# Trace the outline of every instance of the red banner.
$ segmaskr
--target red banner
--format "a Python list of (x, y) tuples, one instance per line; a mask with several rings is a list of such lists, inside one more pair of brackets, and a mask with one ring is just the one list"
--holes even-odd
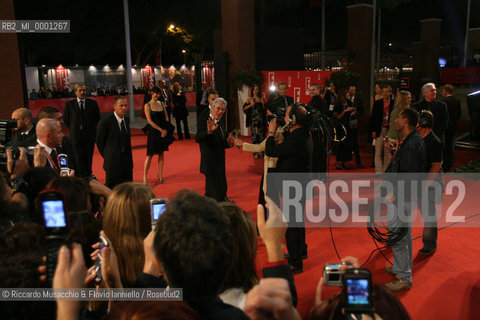
[(55, 69), (56, 89), (60, 91), (65, 89), (66, 88), (70, 89), (69, 72), (69, 70), (64, 68), (61, 64), (60, 66), (59, 66)]
[(143, 84), (145, 88), (150, 88), (154, 86), (154, 74), (153, 69), (151, 66), (147, 65), (144, 69), (143, 67), (142, 70)]
[(324, 85), (325, 79), (329, 78), (332, 71), (262, 71), (262, 75), (264, 80), (264, 85), (262, 89), (262, 93), (267, 99), (271, 87), (281, 82), (285, 82), (287, 85), (287, 95), (292, 96), (295, 102), (308, 103), (311, 99), (309, 95), (309, 90), (311, 85), (316, 83), (322, 86)]

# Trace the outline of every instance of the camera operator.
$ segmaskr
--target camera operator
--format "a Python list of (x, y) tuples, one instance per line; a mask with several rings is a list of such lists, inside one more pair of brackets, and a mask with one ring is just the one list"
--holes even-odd
[(12, 113), (11, 120), (17, 121), (17, 127), (12, 135), (11, 140), (7, 142), (7, 146), (17, 147), (21, 146), (26, 148), (30, 146), (34, 146), (36, 143), (36, 132), (32, 117), (32, 113), (26, 108), (19, 108)]
[[(270, 126), (266, 143), (266, 155), (270, 157), (277, 157), (278, 160), (275, 172), (284, 173), (306, 173), (311, 172), (313, 145), (312, 139), (307, 127), (307, 109), (301, 104), (296, 104), (292, 107), (288, 107), (286, 111), (285, 120), (288, 125), (286, 131), (284, 142), (277, 145), (275, 143), (274, 134), (277, 128), (277, 122), (275, 118), (270, 122)], [(305, 230), (302, 211), (302, 221), (294, 221), (295, 214), (290, 214), (289, 225), (286, 235), (287, 248), (289, 252), (289, 263), (292, 267), (293, 273), (299, 273), (303, 272), (303, 258), (307, 258), (307, 246), (305, 242)], [(275, 202), (278, 198), (278, 194), (283, 192), (275, 188), (274, 184), (267, 187)], [(306, 200), (302, 197), (302, 204)], [(304, 205), (301, 206), (303, 211)]]

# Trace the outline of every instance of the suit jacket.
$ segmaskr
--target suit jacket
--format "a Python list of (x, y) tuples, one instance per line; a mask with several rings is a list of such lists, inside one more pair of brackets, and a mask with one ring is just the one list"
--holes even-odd
[[(202, 89), (198, 91), (197, 90), (196, 97), (196, 105), (199, 106), (201, 105), (203, 94), (204, 90)], [(203, 105), (209, 106), (208, 105), (208, 100), (207, 101), (206, 99), (206, 104)], [(208, 95), (206, 91), (205, 89), (205, 91), (207, 98), (208, 99)]]
[[(372, 109), (372, 112), (369, 124), (369, 131), (370, 133), (374, 132), (378, 135), (380, 134), (383, 122), (384, 98), (379, 100), (375, 101)], [(393, 107), (394, 103), (393, 100), (390, 100), (389, 109), (389, 117), (390, 117)]]
[(80, 112), (80, 108), (76, 97), (75, 99), (66, 102), (64, 112), (64, 123), (70, 130), (70, 135), (73, 145), (77, 145), (82, 142), (87, 143), (95, 143), (97, 125), (100, 119), (100, 112), (96, 100), (86, 99), (85, 104), (85, 115), (82, 123)]
[(133, 167), (132, 151), (131, 146), (130, 135), (129, 118), (124, 117), (127, 132), (126, 136), (123, 136), (116, 118), (113, 113), (100, 121), (98, 128), (97, 139), (96, 139), (98, 150), (104, 159), (104, 163), (103, 167), (106, 172), (111, 172), (116, 169), (123, 168), (132, 169)]
[(457, 127), (457, 121), (460, 119), (461, 115), (461, 106), (460, 101), (452, 96), (450, 96), (445, 98), (441, 100), (447, 104), (448, 114), (449, 115), (448, 124), (445, 130), (445, 133), (451, 135), (455, 135)]
[[(272, 94), (269, 98), (267, 103), (266, 104), (266, 108), (271, 112), (278, 115), (278, 109), (285, 108), (286, 110), (287, 106), (289, 106), (294, 104), (293, 98), (289, 96), (287, 96), (283, 97), (278, 94)], [(285, 101), (285, 97), (286, 99), (286, 104)]]
[(217, 129), (213, 133), (208, 133), (207, 125), (207, 121), (210, 116), (210, 110), (208, 109), (204, 111), (199, 119), (198, 127), (196, 137), (196, 142), (200, 144), (201, 157), (200, 172), (206, 175), (225, 175), (225, 149), (231, 147), (227, 142), (227, 136), (224, 124), (220, 121)]
[(312, 172), (312, 162), (313, 144), (312, 139), (308, 130), (304, 128), (298, 128), (287, 135), (283, 143), (276, 145), (275, 142), (274, 137), (271, 136), (267, 138), (266, 145), (265, 154), (270, 157), (278, 157), (277, 166), (277, 172), (283, 172), (287, 173), (296, 172)]
[(35, 124), (26, 136), (22, 136), (20, 132), (16, 131), (13, 132), (10, 140), (7, 144), (8, 146), (17, 147), (22, 147), (27, 148), (30, 146), (35, 146), (37, 143), (36, 128)]
[[(166, 105), (166, 106), (171, 108), (172, 97), (170, 89), (166, 88), (162, 89), (161, 87), (162, 92), (161, 93), (161, 98), (163, 98), (164, 102)], [(165, 97), (164, 94), (163, 89), (164, 91), (165, 89)], [(150, 101), (149, 99), (147, 102)]]
[(356, 94), (354, 98), (353, 105), (356, 109), (358, 118), (363, 115), (364, 111), (363, 106), (363, 102), (361, 98), (360, 98), (358, 94)]
[(315, 109), (322, 113), (323, 114), (327, 115), (328, 113), (328, 109), (327, 102), (319, 95), (312, 97), (311, 101), (309, 102), (307, 106), (313, 109)]

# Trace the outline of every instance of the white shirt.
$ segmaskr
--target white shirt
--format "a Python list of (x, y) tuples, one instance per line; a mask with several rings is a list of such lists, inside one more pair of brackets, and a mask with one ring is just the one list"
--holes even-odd
[(53, 149), (46, 145), (38, 139), (37, 138), (37, 142), (40, 146), (44, 148), (47, 153), (47, 160), (52, 168), (55, 168), (51, 161), (50, 155)]
[[(122, 130), (122, 122), (124, 118), (120, 118), (114, 111), (114, 115), (118, 123), (120, 130), (121, 132)], [(126, 129), (126, 122), (125, 124), (125, 131)]]
[(81, 99), (77, 98), (77, 100), (79, 107), (81, 106), (80, 102), (83, 101), (83, 107), (85, 110), (86, 104), (86, 99)]

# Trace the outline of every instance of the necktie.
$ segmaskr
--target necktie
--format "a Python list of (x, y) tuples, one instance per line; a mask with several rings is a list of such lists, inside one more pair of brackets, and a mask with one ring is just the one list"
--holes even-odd
[(82, 122), (83, 124), (84, 114), (84, 102), (82, 99), (80, 102), (80, 113)]
[(123, 118), (120, 124), (122, 134), (127, 135), (127, 132), (125, 122)]
[(52, 150), (50, 154), (51, 159), (53, 163), (54, 164), (52, 164), (55, 169), (58, 170), (59, 166), (58, 161), (58, 155), (55, 149), (52, 149)]
[(287, 109), (288, 107), (288, 102), (286, 97), (284, 98), (285, 100), (285, 105)]

